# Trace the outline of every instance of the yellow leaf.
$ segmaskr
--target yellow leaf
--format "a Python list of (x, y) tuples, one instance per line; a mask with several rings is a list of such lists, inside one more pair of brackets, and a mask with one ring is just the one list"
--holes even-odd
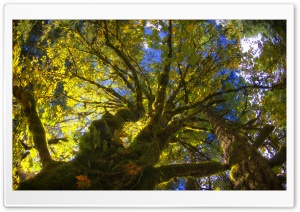
[(129, 27), (130, 26), (126, 25), (123, 30), (126, 34), (127, 33), (129, 32)]
[(189, 24), (186, 29), (188, 33), (192, 33), (194, 29), (194, 28), (193, 24)]

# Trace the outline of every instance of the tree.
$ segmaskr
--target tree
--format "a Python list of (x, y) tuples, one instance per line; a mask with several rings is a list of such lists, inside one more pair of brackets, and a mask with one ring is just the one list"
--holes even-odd
[[(219, 26), (215, 21), (145, 20), (109, 20), (72, 21), (52, 20), (48, 21), (14, 21), (13, 70), (13, 130), (14, 188), (29, 190), (62, 190), (83, 189), (106, 190), (198, 189), (202, 190), (223, 189), (279, 190), (285, 188), (284, 177), (286, 173), (285, 166), (286, 134), (285, 117), (280, 108), (273, 105), (278, 104), (285, 108), (285, 45), (282, 33), (274, 35), (278, 28), (261, 41), (260, 54), (258, 58), (250, 51), (243, 54), (240, 43), (244, 32), (240, 24), (232, 20)], [(267, 54), (277, 58), (267, 59)]]

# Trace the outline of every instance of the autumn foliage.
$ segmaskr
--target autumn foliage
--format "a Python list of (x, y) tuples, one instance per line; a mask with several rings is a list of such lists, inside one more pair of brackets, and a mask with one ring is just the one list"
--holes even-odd
[[(13, 188), (28, 190), (135, 190), (169, 189), (206, 190), (277, 190), (286, 189), (285, 177), (286, 173), (286, 22), (278, 20), (263, 21), (179, 20), (14, 20), (13, 26)], [(245, 39), (251, 47), (244, 51)], [(260, 39), (253, 41), (248, 39), (259, 35)]]

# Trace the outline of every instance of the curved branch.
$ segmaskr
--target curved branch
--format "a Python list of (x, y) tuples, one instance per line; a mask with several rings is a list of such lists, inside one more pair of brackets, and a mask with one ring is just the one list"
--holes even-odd
[[(87, 46), (82, 43), (85, 47), (85, 48), (89, 49), (89, 51), (85, 51), (77, 48), (74, 48), (78, 50), (78, 51), (82, 51), (96, 56), (97, 57), (103, 62), (107, 65), (111, 66), (115, 71), (116, 73), (123, 81), (130, 90), (134, 92), (134, 88), (133, 87), (130, 83), (125, 76), (126, 75), (132, 78), (132, 76), (127, 73), (126, 72), (110, 62), (109, 59), (104, 56), (91, 45), (87, 40), (81, 33), (79, 29), (77, 29), (77, 31), (79, 35), (84, 41), (88, 46)], [(76, 64), (73, 58), (72, 54), (68, 47), (68, 50), (70, 54), (72, 57), (73, 63)]]
[(91, 80), (87, 79), (84, 77), (80, 76), (77, 74), (72, 72), (72, 76), (76, 77), (80, 79), (90, 83), (103, 90), (110, 94), (119, 99), (124, 103), (130, 107), (134, 106), (132, 104), (132, 103), (125, 98), (119, 94), (114, 90), (110, 88), (104, 86)]
[(182, 107), (179, 107), (172, 111), (175, 114), (177, 114), (187, 110), (201, 106), (203, 103), (211, 99), (212, 99), (217, 96), (220, 96), (227, 93), (237, 92), (243, 90), (247, 90), (248, 88), (259, 89), (271, 89), (269, 90), (276, 89), (280, 89), (275, 86), (277, 85), (270, 86), (252, 85), (248, 85), (246, 86), (242, 86), (238, 88), (234, 89), (231, 89), (224, 91), (215, 92), (207, 96), (203, 99), (202, 100), (189, 105), (186, 105)]
[(136, 95), (137, 105), (140, 109), (141, 108), (143, 107), (142, 102), (142, 90), (140, 85), (138, 76), (137, 72), (135, 68), (131, 63), (126, 55), (118, 48), (110, 42), (108, 34), (108, 30), (107, 25), (105, 20), (104, 22), (105, 30), (104, 34), (106, 39), (106, 45), (110, 47), (123, 61), (127, 66), (131, 72), (133, 77), (136, 90), (135, 89)]
[(51, 157), (47, 146), (45, 129), (44, 128), (40, 119), (38, 116), (36, 109), (36, 103), (33, 96), (30, 92), (26, 91), (25, 91), (21, 88), (17, 86), (13, 86), (13, 95), (19, 102), (25, 114), (26, 123), (28, 124), (29, 131), (30, 131), (33, 137), (33, 141), (35, 147), (39, 153), (40, 158), (43, 165), (45, 165), (48, 163), (53, 161)]

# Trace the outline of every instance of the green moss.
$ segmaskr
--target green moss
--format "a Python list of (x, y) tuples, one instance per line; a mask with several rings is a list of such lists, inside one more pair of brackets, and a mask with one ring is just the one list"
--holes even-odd
[(160, 181), (159, 176), (152, 167), (144, 171), (142, 176), (140, 180), (140, 183), (135, 187), (133, 188), (136, 190), (153, 190), (155, 187), (159, 182)]
[(134, 119), (133, 116), (132, 112), (128, 109), (120, 109), (120, 111), (119, 109), (115, 115), (116, 118), (120, 120), (121, 119), (123, 119), (125, 121), (133, 120)]
[(244, 145), (246, 145), (242, 142), (233, 142), (232, 146), (230, 147), (229, 156), (229, 163), (231, 166), (237, 164), (241, 162), (245, 156), (246, 153), (242, 150), (244, 150)]
[(80, 173), (78, 173), (76, 168), (74, 167), (72, 163), (55, 162), (51, 162), (37, 175), (35, 177), (20, 183), (19, 187), (17, 188), (20, 190), (63, 190), (76, 189), (76, 176)]
[(237, 176), (237, 174), (239, 171), (239, 165), (237, 164), (232, 166), (231, 167), (230, 174), (230, 178), (232, 181), (236, 180)]

